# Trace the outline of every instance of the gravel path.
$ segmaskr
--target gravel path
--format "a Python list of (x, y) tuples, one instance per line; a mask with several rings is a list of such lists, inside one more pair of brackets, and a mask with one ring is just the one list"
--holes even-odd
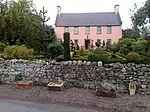
[(48, 91), (46, 87), (41, 87), (37, 86), (30, 89), (22, 90), (15, 89), (13, 86), (3, 85), (1, 85), (0, 88), (0, 98), (14, 99), (27, 100), (36, 100), (44, 102), (53, 102), (69, 104), (71, 105), (72, 104), (78, 106), (83, 106), (87, 108), (102, 109), (107, 111), (105, 112), (150, 112), (150, 96), (135, 96), (131, 97), (126, 95), (121, 95), (119, 94), (117, 98), (113, 99), (114, 98), (109, 98), (97, 97), (95, 96), (93, 91), (91, 90), (86, 90), (74, 88), (66, 90), (65, 90), (61, 92)]

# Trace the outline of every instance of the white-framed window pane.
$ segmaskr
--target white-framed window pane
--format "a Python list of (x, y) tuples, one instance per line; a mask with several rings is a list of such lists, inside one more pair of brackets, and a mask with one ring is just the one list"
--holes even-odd
[(107, 26), (107, 32), (108, 34), (112, 33), (112, 31), (111, 26)]
[(74, 34), (79, 34), (79, 28), (78, 27), (74, 27)]
[(69, 27), (65, 27), (64, 30), (64, 32), (69, 32)]
[(85, 28), (86, 32), (85, 30), (86, 34), (88, 34), (90, 33), (90, 27), (88, 26)]
[(98, 26), (97, 29), (97, 33), (101, 33), (101, 26)]

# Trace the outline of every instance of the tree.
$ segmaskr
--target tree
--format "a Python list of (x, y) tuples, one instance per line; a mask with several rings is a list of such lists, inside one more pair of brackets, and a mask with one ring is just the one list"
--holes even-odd
[(64, 39), (64, 60), (67, 60), (65, 61), (70, 60), (70, 33), (64, 33), (63, 37)]
[(44, 24), (50, 20), (50, 17), (46, 17), (47, 12), (48, 13), (47, 9), (46, 11), (44, 5), (42, 10), (40, 10), (40, 18), (42, 22), (43, 27), (46, 25)]
[[(150, 34), (150, 29), (149, 31), (150, 23), (150, 0), (147, 0), (142, 7), (138, 8), (137, 5), (134, 5), (134, 11), (133, 9), (131, 18), (133, 25), (135, 29), (139, 29), (143, 39), (148, 39)], [(145, 31), (146, 28), (146, 33)]]
[(137, 28), (137, 30), (135, 30), (131, 28), (127, 29), (123, 29), (122, 31), (123, 35), (122, 33), (123, 37), (123, 38), (127, 38), (136, 39), (140, 38), (140, 32)]
[(41, 9), (39, 14), (40, 16), (40, 20), (42, 24), (42, 38), (40, 38), (40, 41), (41, 45), (40, 43), (41, 50), (42, 52), (47, 53), (47, 49), (46, 49), (49, 43), (56, 41), (56, 37), (55, 33), (54, 28), (51, 27), (53, 26), (50, 26), (46, 25), (46, 21), (47, 23), (50, 19), (51, 18), (46, 16), (47, 12), (48, 13), (47, 9), (46, 11), (44, 5), (42, 9), (42, 11)]
[(46, 49), (48, 45), (48, 44), (56, 41), (56, 35), (54, 31), (54, 28), (51, 26), (46, 25), (46, 23), (49, 19), (49, 16), (47, 19), (45, 15), (48, 12), (43, 8), (44, 9), (40, 12), (44, 15), (42, 19), (40, 15), (37, 11), (32, 2), (32, 0), (18, 0), (18, 2), (14, 2), (14, 0), (6, 0), (4, 1), (0, 1), (0, 41), (10, 45), (23, 44), (24, 44), (29, 47), (34, 48), (34, 49), (36, 52), (40, 52), (42, 47), (43, 48), (45, 49), (41, 51), (43, 52), (44, 51), (46, 52), (45, 48)]

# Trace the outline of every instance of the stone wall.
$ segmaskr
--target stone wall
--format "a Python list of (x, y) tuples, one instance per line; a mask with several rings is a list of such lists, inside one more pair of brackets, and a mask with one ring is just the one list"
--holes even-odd
[(75, 87), (86, 88), (95, 88), (96, 84), (97, 84), (103, 81), (105, 83), (101, 83), (105, 86), (108, 87), (112, 86), (112, 88), (116, 89), (117, 92), (125, 93), (128, 92), (128, 85), (130, 81), (136, 83), (137, 87), (137, 93), (140, 94), (150, 94), (150, 65), (140, 64), (135, 64), (131, 63), (127, 64), (123, 64), (117, 63), (101, 65), (103, 64), (100, 62), (89, 62), (75, 61), (61, 62), (57, 62), (51, 61), (53, 62), (48, 62), (40, 60), (36, 61), (22, 60), (5, 60), (1, 59), (0, 64), (0, 70), (1, 82), (8, 84), (9, 84), (15, 81), (15, 76), (18, 74), (22, 74), (24, 78), (25, 79), (29, 80), (33, 80), (34, 84), (39, 84), (48, 83), (49, 81), (60, 80), (68, 81), (72, 83)]

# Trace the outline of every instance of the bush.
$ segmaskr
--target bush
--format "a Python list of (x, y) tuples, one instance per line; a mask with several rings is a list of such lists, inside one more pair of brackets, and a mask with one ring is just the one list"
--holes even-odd
[(120, 48), (119, 52), (125, 55), (126, 55), (130, 52), (131, 52), (132, 49), (130, 45), (130, 47), (126, 45), (122, 45)]
[(110, 57), (109, 58), (109, 63), (117, 63), (115, 62), (125, 63), (126, 61), (126, 59), (116, 54), (111, 53)]
[(130, 62), (140, 62), (141, 60), (141, 59), (139, 54), (135, 52), (131, 52), (127, 54), (127, 61)]
[(108, 58), (107, 55), (101, 54), (89, 54), (88, 56), (88, 60), (92, 62), (96, 62), (101, 61), (104, 63), (107, 63), (108, 62)]
[(145, 46), (141, 44), (136, 42), (137, 43), (135, 43), (131, 46), (134, 53), (135, 52), (141, 54), (145, 52)]
[(24, 45), (19, 45), (21, 46), (17, 45), (12, 45), (14, 46), (7, 46), (4, 50), (4, 54), (3, 52), (4, 58), (9, 59), (32, 59), (33, 57), (33, 51), (34, 53), (33, 49), (29, 49)]
[(111, 45), (110, 49), (111, 49), (114, 53), (119, 52), (126, 55), (130, 52), (132, 51), (132, 47), (131, 47), (134, 42), (136, 42), (136, 40), (134, 39), (130, 39), (126, 38), (124, 39), (118, 40), (120, 41), (116, 44)]
[(126, 59), (126, 55), (120, 53), (116, 53), (117, 56), (121, 57)]
[(126, 63), (126, 58), (125, 60), (122, 58), (110, 58), (109, 61), (109, 63), (114, 63), (118, 62), (122, 63)]
[(84, 56), (85, 54), (84, 49), (82, 47), (78, 52), (78, 53), (80, 56)]
[(110, 57), (113, 58), (117, 58), (117, 55), (113, 53), (112, 53)]
[(90, 52), (89, 50), (84, 50), (84, 56), (88, 55)]
[(105, 53), (104, 49), (100, 48), (96, 48), (93, 52), (93, 54), (104, 54)]
[(124, 38), (124, 39), (119, 40), (118, 45), (120, 46), (124, 45), (131, 46), (133, 42), (137, 42), (136, 41), (135, 39)]
[(146, 56), (142, 55), (141, 56), (141, 63), (149, 64), (150, 62), (150, 58)]
[(49, 44), (47, 47), (47, 52), (49, 56), (53, 59), (58, 56), (62, 54), (63, 54), (63, 49), (64, 49), (62, 45), (59, 43), (51, 43), (53, 44)]
[(64, 56), (62, 55), (59, 56), (54, 59), (58, 62), (64, 61)]
[(83, 61), (87, 61), (87, 58), (82, 56), (75, 56), (74, 58), (73, 56), (71, 60), (74, 61), (72, 60), (76, 61), (80, 60)]
[(118, 52), (120, 50), (118, 46), (118, 44), (114, 43), (115, 44), (111, 44), (109, 50), (110, 48), (110, 52), (111, 51), (114, 53)]
[(4, 45), (6, 44), (0, 42), (0, 53), (2, 53), (7, 46), (8, 45)]

